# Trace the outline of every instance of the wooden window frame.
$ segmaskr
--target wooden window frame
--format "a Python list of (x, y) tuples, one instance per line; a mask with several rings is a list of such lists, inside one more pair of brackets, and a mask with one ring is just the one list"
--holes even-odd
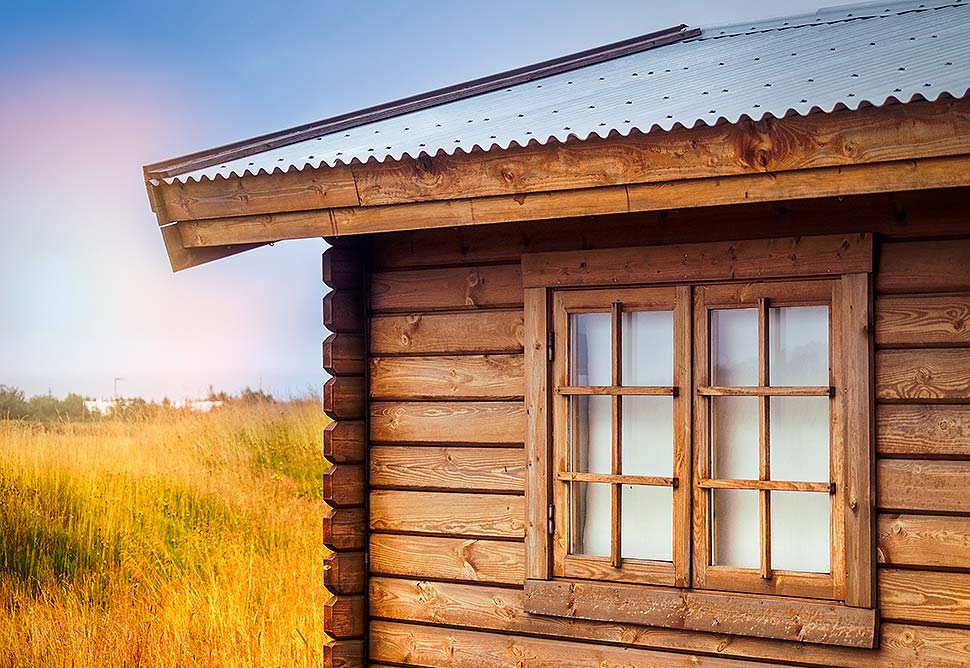
[[(872, 647), (878, 634), (878, 615), (875, 608), (874, 475), (871, 308), (872, 239), (870, 235), (825, 236), (534, 254), (523, 255), (526, 319), (526, 405), (528, 417), (526, 492), (526, 611), (530, 613), (709, 631), (712, 623), (725, 633), (857, 647)], [(833, 374), (843, 379), (834, 386), (833, 407), (842, 422), (833, 428), (833, 469), (837, 469), (833, 518), (841, 516), (843, 557), (833, 560), (831, 582), (817, 588), (781, 573), (758, 579), (746, 592), (714, 590), (706, 554), (699, 569), (697, 541), (692, 541), (687, 580), (682, 569), (672, 568), (676, 576), (650, 568), (623, 581), (597, 581), (556, 569), (556, 552), (566, 546), (560, 531), (551, 541), (548, 528), (555, 525), (554, 482), (554, 420), (561, 420), (556, 390), (565, 379), (553, 376), (553, 359), (568, 354), (564, 341), (552, 342), (555, 299), (576, 289), (610, 288), (616, 294), (626, 285), (652, 289), (667, 285), (676, 292), (697, 295), (702, 303), (688, 302), (695, 321), (712, 302), (709, 295), (742, 295), (747, 304), (760, 291), (776, 290), (788, 278), (792, 299), (823, 284), (831, 287), (830, 334)], [(709, 401), (693, 390), (707, 386), (696, 358), (690, 367), (693, 421), (707, 415), (698, 405)], [(706, 530), (697, 526), (698, 486), (691, 480), (693, 533)], [(687, 436), (695, 459), (700, 457), (696, 423)], [(694, 460), (683, 477), (697, 476), (700, 469)], [(608, 576), (625, 569), (609, 563), (609, 569), (597, 569)], [(832, 600), (801, 599), (808, 594)], [(581, 605), (580, 591), (591, 598)], [(760, 615), (766, 619), (760, 624), (751, 621)], [(762, 313), (770, 302), (761, 301)]]
[[(608, 291), (598, 290), (558, 291), (553, 294), (554, 331), (567, 332), (569, 315), (576, 313), (610, 313), (612, 333), (611, 385), (607, 386), (570, 386), (568, 374), (569, 341), (567, 336), (559, 336), (554, 343), (552, 403), (553, 434), (568, 431), (570, 396), (585, 395), (611, 396), (612, 427), (612, 474), (579, 473), (572, 470), (569, 448), (563, 439), (553, 439), (553, 575), (557, 577), (619, 581), (684, 587), (690, 583), (690, 474), (691, 368), (689, 354), (682, 353), (690, 342), (690, 318), (691, 296), (689, 287), (661, 287), (657, 288), (628, 288)], [(621, 471), (622, 429), (621, 396), (669, 396), (673, 404), (674, 435), (673, 452), (674, 469), (670, 477), (626, 476)], [(674, 356), (672, 370), (673, 386), (625, 386), (622, 382), (619, 356), (622, 312), (668, 311), (673, 313)], [(671, 561), (665, 562), (621, 557), (620, 513), (622, 499), (621, 488), (623, 483), (672, 488), (674, 521)], [(557, 483), (574, 481), (611, 484), (611, 554), (607, 557), (569, 554), (569, 538), (568, 485)]]

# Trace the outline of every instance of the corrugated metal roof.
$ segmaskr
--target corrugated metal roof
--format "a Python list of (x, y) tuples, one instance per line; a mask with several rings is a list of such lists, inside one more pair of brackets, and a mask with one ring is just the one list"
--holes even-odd
[(964, 0), (926, 2), (871, 3), (826, 9), (811, 15), (703, 29), (698, 37), (640, 52), (328, 134), (163, 179), (168, 183), (280, 171), (438, 154), (560, 141), (699, 125), (800, 114), (921, 99), (936, 100), (942, 96), (963, 97), (970, 91), (970, 2)]

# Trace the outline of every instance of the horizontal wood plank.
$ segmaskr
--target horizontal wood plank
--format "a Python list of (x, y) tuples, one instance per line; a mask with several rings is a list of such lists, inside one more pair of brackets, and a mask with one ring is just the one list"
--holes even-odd
[(524, 536), (524, 496), (513, 495), (375, 490), (370, 495), (370, 529), (377, 531), (409, 532), (444, 535), (520, 538)]
[(906, 515), (881, 515), (878, 520), (878, 561), (883, 564), (935, 568), (970, 568), (970, 517)]
[(855, 272), (867, 272), (872, 270), (872, 239), (870, 235), (836, 235), (826, 236), (718, 242), (636, 248), (527, 254), (522, 259), (523, 283), (525, 287), (620, 285), (643, 283), (673, 283), (686, 281), (758, 279), (769, 277), (821, 276)]
[(521, 270), (518, 264), (414, 270), (394, 272), (380, 272), (372, 275), (370, 297), (372, 310), (376, 312), (404, 312), (453, 309), (471, 309), (493, 307), (520, 307), (523, 302)]
[(154, 189), (169, 220), (173, 221), (273, 213), (281, 211), (302, 211), (343, 206), (356, 206), (359, 202), (351, 168), (339, 167), (322, 170), (293, 171), (268, 175), (220, 178), (159, 185)]
[(503, 354), (499, 355), (483, 355), (371, 358), (370, 363), (370, 398), (377, 399), (411, 400), (418, 399), (484, 399), (507, 400), (521, 399), (524, 394), (524, 367), (522, 354)]
[(751, 203), (602, 216), (559, 219), (552, 224), (544, 220), (491, 225), (408, 231), (372, 237), (373, 251), (371, 259), (377, 269), (398, 269), (445, 265), (518, 262), (523, 253), (643, 246), (658, 244), (703, 242), (843, 233), (847, 230), (876, 233), (885, 238), (899, 239), (964, 235), (966, 231), (966, 218), (963, 212), (967, 190), (959, 188), (846, 197), (818, 197), (781, 203)]
[(897, 242), (883, 244), (880, 248), (878, 267), (875, 277), (875, 289), (881, 293), (966, 292), (970, 286), (970, 264), (966, 261), (970, 254), (970, 238), (957, 240)]
[(936, 461), (893, 459), (884, 459), (878, 462), (877, 473), (878, 486), (877, 503), (880, 508), (905, 511), (909, 510), (941, 513), (956, 512), (970, 514), (970, 461)]
[(522, 310), (500, 310), (451, 313), (417, 313), (397, 315), (375, 316), (370, 320), (370, 352), (377, 355), (386, 354), (492, 353), (519, 352), (523, 351), (524, 320)]
[(370, 438), (376, 442), (506, 444), (520, 444), (524, 442), (526, 422), (523, 402), (469, 402), (371, 402), (370, 407)]
[(743, 596), (719, 592), (627, 586), (609, 583), (548, 581), (528, 580), (525, 586), (525, 609), (532, 614), (693, 630), (716, 628), (722, 633), (851, 647), (872, 648), (876, 639), (877, 624), (874, 611), (827, 603), (772, 597)]
[(880, 346), (893, 347), (918, 346), (947, 346), (970, 345), (970, 297), (962, 295), (946, 296), (903, 296), (878, 298), (875, 303), (875, 343)]
[(880, 569), (878, 577), (880, 614), (886, 619), (970, 626), (970, 574), (886, 569)]
[(370, 485), (381, 487), (406, 487), (433, 489), (506, 491), (520, 492), (524, 489), (525, 458), (523, 448), (475, 447), (389, 446), (373, 446), (370, 453)]
[(468, 581), (488, 583), (521, 584), (524, 579), (524, 548), (522, 543), (461, 538), (372, 534), (370, 540), (370, 568), (372, 573), (428, 579)]
[(955, 402), (970, 401), (970, 348), (950, 349), (884, 350), (876, 354), (876, 396), (878, 400), (891, 401), (922, 400)]
[(523, 591), (477, 585), (383, 578), (377, 577), (370, 580), (370, 614), (377, 618), (490, 630), (502, 633), (517, 633), (667, 650), (695, 655), (699, 666), (707, 665), (708, 657), (743, 658), (773, 662), (849, 668), (963, 668), (970, 659), (970, 630), (881, 623), (880, 648), (876, 650), (845, 648), (713, 633), (529, 615), (523, 610)]
[(936, 405), (880, 405), (876, 410), (877, 451), (881, 456), (954, 457), (970, 457), (970, 406)]

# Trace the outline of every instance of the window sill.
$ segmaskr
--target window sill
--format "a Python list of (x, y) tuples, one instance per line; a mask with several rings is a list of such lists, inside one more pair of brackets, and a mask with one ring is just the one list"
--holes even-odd
[(566, 581), (526, 580), (524, 610), (531, 614), (698, 631), (870, 649), (875, 646), (878, 629), (878, 617), (875, 610), (799, 599), (645, 586)]

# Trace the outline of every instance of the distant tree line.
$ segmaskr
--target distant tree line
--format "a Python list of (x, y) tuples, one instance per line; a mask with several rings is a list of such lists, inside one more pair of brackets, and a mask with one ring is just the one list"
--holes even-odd
[[(62, 400), (50, 394), (34, 396), (28, 399), (23, 391), (14, 387), (0, 384), (0, 419), (15, 419), (45, 422), (56, 421), (81, 421), (102, 417), (100, 413), (88, 411), (85, 405), (85, 397), (75, 393), (70, 393)], [(115, 399), (111, 414), (116, 417), (139, 419), (149, 417), (158, 412), (178, 410), (167, 397), (160, 402), (150, 402), (140, 397)], [(230, 394), (223, 391), (215, 392), (210, 385), (207, 401), (218, 401), (228, 405), (235, 404), (249, 405), (275, 402), (274, 396), (259, 389), (255, 390), (247, 386), (237, 394)]]

